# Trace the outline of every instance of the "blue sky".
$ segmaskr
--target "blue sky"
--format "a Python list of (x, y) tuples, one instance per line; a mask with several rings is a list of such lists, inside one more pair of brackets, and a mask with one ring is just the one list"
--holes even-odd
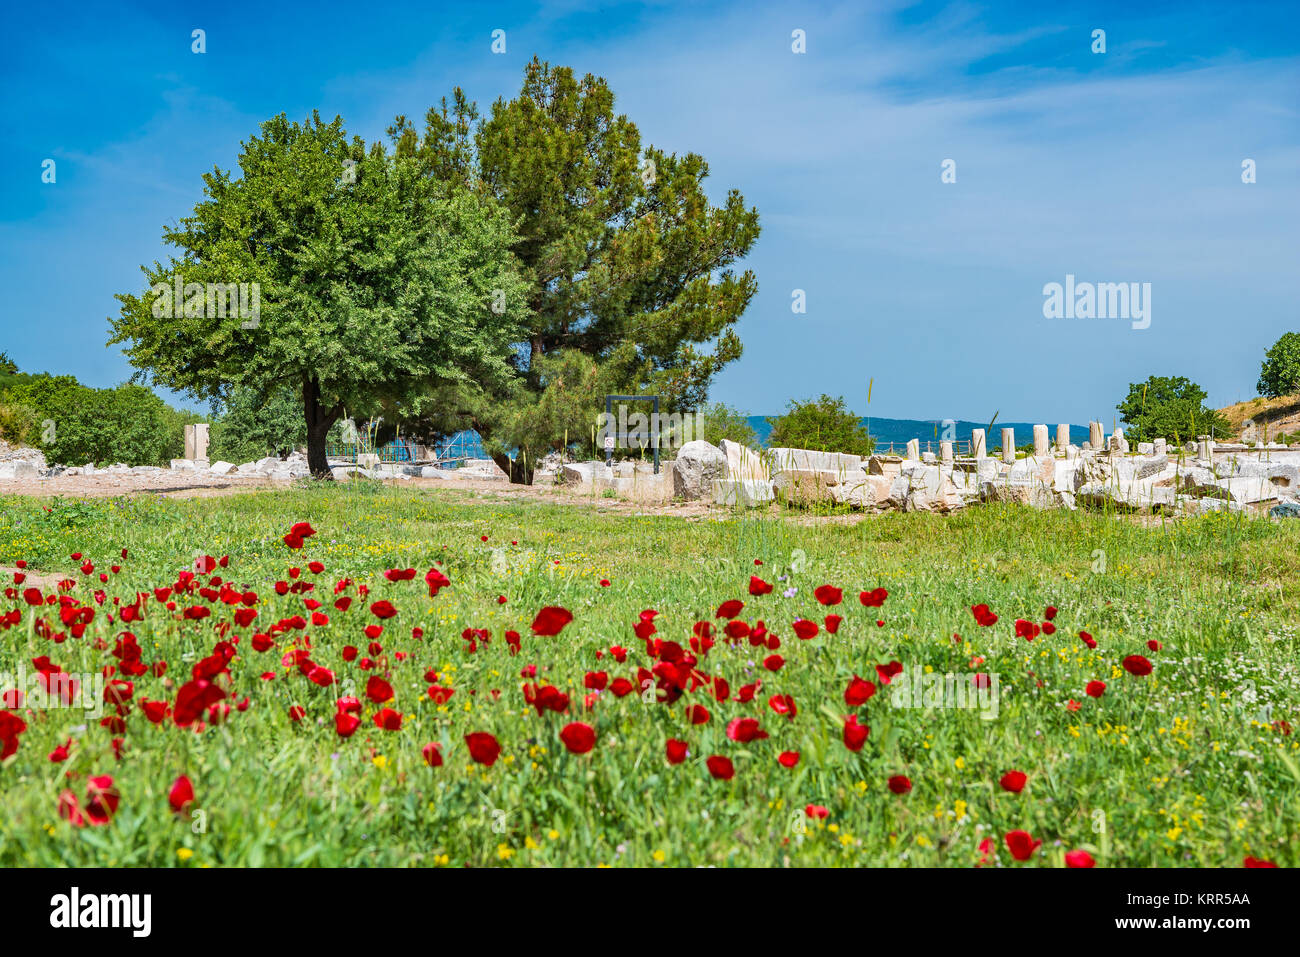
[[(1252, 397), (1263, 352), (1281, 333), (1300, 329), (1300, 4), (1291, 3), (931, 3), (313, 4), (24, 4), (6, 11), (0, 115), (0, 279), (7, 290), (0, 344), (25, 370), (73, 373), (90, 385), (113, 385), (132, 373), (117, 347), (104, 347), (116, 292), (141, 290), (140, 263), (166, 257), (160, 227), (193, 209), (205, 170), (232, 167), (241, 141), (273, 113), (342, 115), (352, 133), (375, 139), (398, 112), (416, 118), (458, 84), (483, 107), (518, 90), (523, 64), (533, 55), (606, 77), (646, 144), (707, 157), (715, 197), (734, 186), (760, 211), (763, 233), (746, 265), (758, 275), (759, 292), (739, 326), (746, 354), (718, 378), (713, 396), (752, 413), (776, 413), (790, 399), (829, 391), (865, 413), (867, 381), (873, 377), (872, 416), (1110, 422), (1128, 384), (1154, 374), (1186, 375), (1206, 387), (1215, 405)], [(1043, 286), (1069, 274), (1083, 281), (1152, 283), (1151, 325), (1139, 331), (1123, 320), (1043, 318)], [(207, 53), (189, 51), (194, 28), (206, 30)], [(40, 181), (45, 158), (56, 160), (57, 182)], [(1241, 183), (1241, 163), (1256, 162), (1257, 183)], [(489, 49), (495, 29), (506, 30), (506, 54)], [(794, 29), (805, 30), (807, 53), (790, 51)], [(794, 289), (805, 290), (807, 313), (790, 311)], [(1091, 52), (1094, 29), (1106, 30), (1106, 53)], [(945, 159), (956, 162), (956, 183), (940, 182)]]

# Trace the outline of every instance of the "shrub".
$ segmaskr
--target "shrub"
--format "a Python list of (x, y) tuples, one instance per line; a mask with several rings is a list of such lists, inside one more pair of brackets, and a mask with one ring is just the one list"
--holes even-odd
[(7, 390), (7, 401), (26, 407), (40, 423), (51, 422), (52, 441), (47, 441), (43, 426), (38, 445), (44, 451), (48, 461), (72, 465), (93, 462), (97, 464), (124, 462), (135, 465), (163, 465), (182, 451), (183, 435), (178, 425), (178, 414), (146, 387), (134, 384), (123, 384), (111, 389), (93, 389), (82, 385), (72, 376), (52, 376), (41, 374)]
[(697, 436), (715, 445), (726, 439), (752, 449), (758, 449), (761, 444), (757, 433), (750, 424), (747, 417), (741, 412), (722, 403), (714, 403), (703, 410), (703, 435)]
[(824, 394), (818, 399), (801, 402), (792, 400), (782, 416), (770, 420), (772, 431), (767, 444), (771, 447), (784, 447), (864, 455), (870, 455), (874, 448), (874, 443), (859, 417), (846, 408), (843, 397), (833, 398)]
[(0, 401), (0, 438), (13, 445), (33, 445), (39, 437), (38, 421), (35, 412), (29, 408), (14, 402)]

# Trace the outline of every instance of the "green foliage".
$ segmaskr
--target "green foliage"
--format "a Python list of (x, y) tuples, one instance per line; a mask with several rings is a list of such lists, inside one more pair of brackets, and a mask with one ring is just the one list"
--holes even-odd
[[(526, 279), (527, 324), (512, 362), (523, 378), (486, 400), (464, 395), (438, 404), (439, 415), (449, 408), (462, 412), (460, 421), (440, 423), (445, 431), (472, 425), (498, 448), (509, 446), (530, 413), (553, 430), (573, 419), (541, 408), (552, 375), (546, 358), (563, 349), (580, 351), (597, 364), (596, 382), (614, 392), (661, 395), (663, 412), (691, 412), (705, 401), (709, 384), (719, 370), (742, 354), (733, 327), (758, 288), (752, 271), (736, 274), (731, 267), (748, 253), (759, 233), (758, 214), (732, 189), (721, 206), (711, 205), (703, 189), (709, 166), (699, 154), (671, 155), (642, 143), (636, 125), (614, 110), (614, 95), (604, 79), (534, 60), (527, 65), (522, 89), (516, 99), (497, 101), (484, 121), (460, 89), (426, 115), (423, 136), (401, 115), (388, 130), (399, 156), (412, 156), (435, 180), (459, 182), (502, 203), (519, 227), (514, 249)], [(539, 426), (529, 429), (528, 447), (554, 446), (563, 435)]]
[(744, 413), (717, 401), (703, 410), (703, 439), (715, 445), (724, 440), (732, 441), (749, 448), (757, 450), (762, 445), (757, 432), (753, 429)]
[(38, 420), (33, 410), (19, 403), (7, 400), (0, 395), (0, 438), (15, 446), (29, 446), (36, 442), (39, 435)]
[(800, 402), (793, 400), (788, 404), (786, 413), (776, 418), (769, 418), (772, 430), (768, 440), (769, 447), (785, 447), (863, 455), (870, 455), (874, 448), (874, 442), (858, 416), (846, 408), (843, 397), (832, 398), (824, 393), (819, 399)]
[(1169, 377), (1151, 376), (1143, 383), (1130, 384), (1128, 396), (1116, 408), (1125, 424), (1126, 439), (1131, 442), (1147, 442), (1162, 437), (1174, 443), (1184, 443), (1202, 434), (1224, 437), (1230, 433), (1231, 425), (1222, 414), (1204, 405), (1206, 391), (1185, 377)]
[(1300, 393), (1300, 333), (1288, 332), (1281, 336), (1267, 352), (1261, 367), (1261, 373), (1256, 388), (1263, 397), (1276, 398)]
[(534, 367), (541, 387), (534, 402), (524, 396), (526, 389), (522, 382), (515, 383), (511, 392), (495, 411), (493, 418), (499, 425), (485, 443), (490, 454), (499, 455), (508, 447), (521, 462), (534, 463), (548, 452), (561, 448), (567, 436), (570, 445), (578, 444), (594, 454), (595, 446), (593, 438), (597, 414), (603, 410), (603, 390), (599, 383), (600, 375), (595, 360), (579, 350), (565, 349), (539, 358)]
[(92, 389), (80, 384), (74, 377), (39, 375), (7, 390), (7, 402), (27, 408), (33, 417), (35, 446), (43, 450), (48, 461), (67, 465), (127, 463), (134, 465), (166, 465), (169, 459), (179, 456), (183, 448), (182, 424), (187, 415), (169, 408), (157, 395), (141, 385), (123, 384), (111, 389)]
[[(194, 395), (218, 400), (233, 388), (300, 390), (313, 473), (325, 474), (324, 444), (329, 429), (345, 413), (367, 415), (385, 402), (410, 403), (417, 412), (432, 383), (460, 383), (477, 388), (505, 387), (514, 371), (508, 360), (526, 309), (525, 285), (513, 268), (509, 249), (515, 238), (509, 213), (489, 197), (433, 180), (417, 160), (387, 154), (382, 146), (347, 137), (339, 117), (325, 124), (317, 114), (300, 126), (280, 115), (262, 124), (260, 133), (242, 144), (237, 178), (218, 170), (204, 176), (206, 197), (177, 228), (165, 228), (164, 240), (179, 250), (181, 258), (142, 267), (149, 291), (118, 296), (122, 306), (110, 343), (127, 343), (126, 354), (143, 376)], [(257, 284), (260, 310), (255, 322), (203, 301), (201, 285), (185, 293), (184, 309), (169, 319), (170, 286), (177, 274), (190, 284)]]
[(11, 375), (18, 372), (18, 365), (9, 357), (7, 353), (0, 351), (0, 375)]
[(301, 400), (289, 386), (280, 386), (264, 394), (250, 387), (235, 387), (212, 422), (210, 433), (209, 460), (242, 463), (273, 455), (282, 456), (305, 445), (307, 433)]

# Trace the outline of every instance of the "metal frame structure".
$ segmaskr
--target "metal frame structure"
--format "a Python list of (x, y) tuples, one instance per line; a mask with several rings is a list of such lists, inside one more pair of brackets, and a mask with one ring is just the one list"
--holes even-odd
[[(622, 401), (651, 401), (653, 405), (653, 417), (651, 421), (651, 443), (653, 448), (654, 474), (659, 474), (660, 468), (659, 448), (660, 438), (658, 425), (659, 395), (629, 395), (607, 394), (605, 398), (605, 411), (607, 416), (612, 416), (612, 405), (615, 400)], [(612, 449), (606, 448), (606, 464), (608, 468), (612, 463)], [(621, 441), (629, 438), (627, 433), (615, 432), (613, 437), (617, 440)]]

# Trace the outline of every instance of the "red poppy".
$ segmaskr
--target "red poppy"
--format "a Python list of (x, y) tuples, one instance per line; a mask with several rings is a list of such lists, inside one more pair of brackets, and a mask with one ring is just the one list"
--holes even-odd
[(590, 752), (594, 746), (596, 737), (594, 728), (590, 725), (579, 722), (574, 722), (567, 725), (561, 730), (560, 735), (562, 741), (570, 752), (576, 754), (584, 754)]
[(831, 606), (840, 604), (842, 600), (842, 590), (828, 584), (824, 584), (814, 589), (814, 596), (817, 601), (823, 605), (827, 606)]
[(802, 640), (807, 640), (816, 636), (819, 630), (817, 624), (811, 621), (804, 619), (799, 619), (794, 622), (792, 626), (796, 636)]
[(370, 611), (377, 617), (381, 619), (388, 619), (394, 617), (397, 613), (395, 608), (387, 599), (374, 602), (370, 607)]
[(726, 728), (726, 735), (729, 739), (742, 743), (747, 743), (757, 740), (765, 739), (769, 737), (768, 733), (762, 730), (758, 720), (753, 718), (742, 718), (738, 717), (729, 722)]
[(176, 779), (171, 788), (168, 796), (169, 804), (173, 812), (180, 813), (189, 805), (194, 803), (195, 797), (191, 781), (186, 775), (181, 775)]
[(440, 589), (450, 585), (450, 580), (441, 572), (436, 568), (431, 567), (426, 574), (425, 579), (429, 592), (430, 597), (436, 597)]
[(848, 749), (855, 752), (860, 751), (870, 732), (869, 726), (859, 724), (857, 715), (850, 715), (845, 721), (842, 734), (843, 742)]
[(1012, 770), (1005, 773), (1000, 779), (1000, 785), (1004, 790), (1014, 793), (1020, 793), (1026, 783), (1027, 777), (1023, 772), (1016, 770)]
[(84, 811), (86, 817), (93, 826), (107, 824), (119, 806), (120, 796), (113, 784), (112, 776), (105, 775), (89, 778), (86, 795), (87, 800)]
[(710, 713), (704, 706), (696, 704), (690, 707), (687, 712), (691, 724), (696, 725), (707, 723), (710, 719)]
[(784, 751), (779, 754), (778, 760), (781, 765), (787, 768), (794, 768), (798, 763), (800, 759), (800, 753), (795, 751)]
[(501, 751), (498, 741), (492, 734), (485, 732), (474, 732), (464, 736), (473, 761), (489, 766), (493, 765), (499, 756)]
[(892, 661), (885, 664), (876, 666), (877, 675), (882, 684), (888, 685), (893, 677), (899, 674), (903, 671), (903, 665), (897, 661)]
[(888, 591), (883, 588), (877, 588), (870, 591), (864, 591), (860, 593), (859, 598), (861, 604), (866, 607), (882, 607), (884, 602), (888, 596)]
[(1092, 680), (1085, 686), (1085, 691), (1088, 696), (1095, 698), (1100, 698), (1106, 690), (1106, 684), (1098, 680)]
[(422, 751), (423, 758), (428, 766), (433, 767), (440, 767), (443, 763), (443, 759), (441, 751), (441, 744), (434, 742), (425, 745)]
[(367, 680), (366, 695), (375, 704), (383, 704), (393, 699), (394, 693), (391, 684), (378, 676), (372, 676)]
[(573, 614), (566, 609), (558, 606), (547, 606), (540, 610), (531, 624), (531, 629), (536, 636), (557, 636), (567, 624), (573, 620)]
[(1079, 634), (1080, 639), (1091, 649), (1095, 649), (1097, 647), (1097, 643), (1089, 633), (1085, 631), (1080, 631)]
[(1243, 868), (1277, 868), (1276, 863), (1266, 860), (1260, 859), (1247, 855), (1243, 861)]
[(743, 601), (733, 599), (724, 602), (718, 607), (715, 617), (728, 619), (732, 619), (736, 617), (744, 607)]
[(997, 622), (998, 616), (991, 612), (987, 604), (979, 604), (971, 606), (971, 610), (978, 625), (985, 627), (991, 626)]
[(1029, 859), (1037, 848), (1041, 845), (1042, 841), (1033, 839), (1029, 833), (1023, 830), (1013, 830), (1005, 835), (1004, 840), (1013, 858), (1019, 861), (1025, 861)]
[(774, 672), (779, 671), (783, 666), (785, 662), (784, 658), (778, 654), (773, 654), (766, 657), (763, 662), (764, 667), (768, 670)]
[(1089, 853), (1083, 850), (1074, 850), (1065, 853), (1064, 858), (1067, 868), (1091, 868), (1095, 866), (1095, 861)]
[(1053, 620), (1059, 610), (1054, 606), (1047, 606), (1044, 612), (1044, 618), (1049, 621)]
[(855, 674), (844, 693), (844, 700), (850, 707), (860, 707), (876, 693), (876, 685), (870, 681), (863, 679)]
[(402, 722), (402, 714), (390, 708), (386, 707), (375, 714), (373, 719), (375, 726), (383, 730), (396, 731), (401, 730)]
[(1125, 657), (1122, 663), (1124, 669), (1134, 676), (1145, 676), (1151, 674), (1153, 667), (1151, 662), (1143, 656), (1139, 655), (1132, 655)]
[(769, 699), (769, 705), (772, 710), (778, 714), (784, 715), (793, 720), (798, 712), (795, 701), (791, 695), (787, 694), (774, 694)]
[(773, 585), (755, 576), (751, 576), (749, 584), (749, 594), (753, 596), (758, 596), (770, 593), (773, 589)]
[(666, 743), (666, 758), (669, 763), (674, 765), (682, 763), (686, 759), (688, 752), (688, 747), (687, 742), (677, 739), (669, 739)]
[(912, 790), (912, 784), (909, 778), (903, 775), (895, 775), (888, 778), (888, 787), (890, 791), (896, 795), (904, 795), (908, 793)]
[(360, 724), (360, 719), (352, 714), (341, 711), (337, 711), (335, 715), (336, 730), (339, 736), (344, 738), (348, 738), (356, 731)]
[(734, 767), (732, 761), (726, 756), (715, 755), (708, 758), (706, 763), (710, 773), (715, 779), (726, 780), (732, 779), (734, 775)]
[(805, 813), (807, 817), (814, 819), (824, 819), (829, 816), (829, 811), (825, 806), (810, 804), (805, 806)]

